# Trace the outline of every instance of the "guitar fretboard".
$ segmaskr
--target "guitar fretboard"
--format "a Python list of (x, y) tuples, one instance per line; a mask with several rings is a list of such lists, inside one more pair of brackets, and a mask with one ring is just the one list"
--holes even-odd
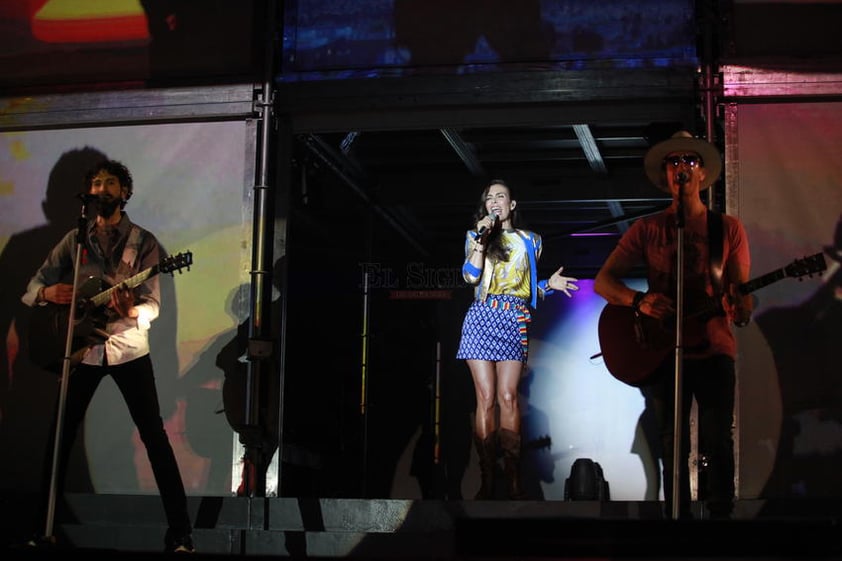
[(768, 285), (788, 277), (797, 278), (815, 274), (826, 270), (826, 263), (823, 253), (815, 253), (817, 254), (796, 260), (786, 266), (758, 277), (740, 285), (738, 289), (741, 294), (746, 295)]
[(89, 301), (96, 307), (106, 304), (111, 298), (112, 293), (117, 289), (124, 286), (131, 289), (138, 286), (157, 273), (158, 266), (156, 265), (128, 278), (114, 286), (91, 297)]
[(738, 288), (743, 295), (747, 295), (757, 290), (780, 280), (786, 277), (784, 269), (779, 269), (766, 274), (740, 285)]
[(88, 302), (93, 304), (96, 307), (103, 305), (110, 301), (112, 293), (118, 288), (124, 286), (130, 289), (137, 287), (151, 277), (160, 273), (171, 273), (176, 270), (181, 271), (182, 268), (189, 268), (192, 263), (192, 253), (188, 251), (162, 259), (159, 263), (124, 280), (114, 286), (107, 289), (89, 298)]

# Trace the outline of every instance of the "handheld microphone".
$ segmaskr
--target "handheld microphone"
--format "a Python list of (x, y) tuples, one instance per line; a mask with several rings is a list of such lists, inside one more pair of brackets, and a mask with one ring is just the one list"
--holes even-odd
[[(478, 237), (481, 238), (484, 236), (489, 228), (485, 226), (482, 226), (478, 232)], [(490, 213), (489, 215), (492, 219), (492, 223), (490, 228), (493, 229), (494, 225), (495, 225), (498, 218), (498, 215), (495, 213)]]
[(94, 201), (98, 199), (98, 196), (96, 195), (85, 193), (80, 193), (75, 196), (84, 203), (86, 204), (90, 202)]
[(689, 181), (689, 177), (687, 173), (682, 171), (678, 173), (676, 177), (676, 181), (680, 184), (685, 184)]

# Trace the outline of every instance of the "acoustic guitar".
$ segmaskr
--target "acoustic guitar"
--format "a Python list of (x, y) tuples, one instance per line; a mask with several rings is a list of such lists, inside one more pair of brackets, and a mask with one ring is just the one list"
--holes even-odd
[[(150, 278), (160, 273), (171, 273), (190, 267), (193, 262), (192, 253), (188, 251), (161, 259), (159, 263), (126, 279), (114, 287), (96, 277), (90, 277), (80, 284), (77, 292), (76, 309), (74, 316), (72, 350), (69, 358), (72, 367), (77, 365), (89, 346), (104, 342), (109, 336), (105, 329), (108, 318), (108, 311), (106, 305), (110, 302), (113, 291), (120, 287), (135, 288)], [(61, 374), (64, 359), (70, 315), (70, 306), (51, 303), (33, 306), (28, 335), (30, 360), (37, 366)]]
[[(607, 304), (601, 312), (598, 324), (599, 343), (606, 368), (617, 379), (629, 385), (637, 387), (644, 385), (655, 370), (675, 348), (675, 317), (662, 321), (643, 314), (635, 314), (633, 307)], [(737, 289), (741, 294), (746, 295), (785, 278), (799, 278), (825, 271), (827, 266), (822, 252), (811, 256), (795, 260), (791, 264), (739, 285)], [(707, 297), (695, 301), (695, 306), (688, 307), (689, 312), (685, 316), (685, 333), (699, 333), (706, 322), (718, 315), (725, 315), (720, 301)], [(684, 338), (685, 348), (693, 348), (693, 336)]]

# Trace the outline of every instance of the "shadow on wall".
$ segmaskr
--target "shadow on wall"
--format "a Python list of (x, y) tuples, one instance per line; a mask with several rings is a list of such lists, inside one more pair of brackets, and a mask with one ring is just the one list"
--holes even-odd
[(815, 498), (842, 497), (842, 480), (838, 472), (842, 459), (842, 385), (839, 350), (839, 335), (842, 330), (842, 218), (837, 222), (833, 243), (824, 247), (824, 252), (831, 260), (823, 284), (810, 296), (798, 305), (771, 308), (758, 315), (755, 320), (771, 351), (777, 373), (782, 403), (780, 435), (772, 471), (762, 492), (763, 498)]
[[(52, 445), (49, 435), (59, 388), (59, 380), (56, 375), (36, 367), (29, 359), (30, 350), (27, 339), (30, 311), (20, 300), (29, 281), (54, 245), (69, 231), (77, 227), (81, 206), (75, 196), (84, 189), (84, 177), (87, 170), (107, 155), (95, 148), (85, 147), (64, 152), (50, 172), (42, 207), (46, 223), (26, 231), (13, 234), (0, 255), (0, 273), (3, 279), (3, 288), (0, 292), (0, 400), (0, 449), (6, 457), (16, 457), (16, 461), (0, 462), (0, 485), (15, 492), (37, 492), (41, 490), (41, 476), (45, 453)], [(68, 491), (88, 491), (92, 489), (86, 458), (78, 444), (71, 457), (68, 469)]]

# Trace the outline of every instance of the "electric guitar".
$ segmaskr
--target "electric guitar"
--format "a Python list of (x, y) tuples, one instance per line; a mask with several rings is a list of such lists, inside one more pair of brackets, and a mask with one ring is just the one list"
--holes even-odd
[[(72, 350), (69, 358), (72, 367), (79, 363), (88, 347), (104, 342), (109, 336), (105, 329), (108, 317), (106, 305), (110, 302), (113, 291), (123, 287), (133, 289), (159, 273), (172, 273), (189, 267), (193, 264), (192, 253), (188, 251), (161, 259), (159, 263), (124, 280), (115, 286), (110, 286), (104, 281), (96, 277), (90, 277), (81, 284), (77, 292), (76, 308), (74, 316)], [(70, 311), (70, 306), (51, 303), (33, 306), (28, 334), (30, 360), (39, 367), (61, 374), (65, 353)]]
[[(662, 321), (641, 313), (636, 315), (632, 307), (606, 304), (599, 318), (598, 333), (602, 356), (607, 369), (617, 379), (629, 385), (637, 387), (644, 385), (649, 377), (675, 347), (675, 317)], [(791, 264), (739, 285), (737, 289), (743, 296), (785, 278), (799, 278), (824, 271), (827, 266), (822, 252), (811, 256), (795, 260)], [(706, 322), (717, 315), (725, 315), (720, 301), (707, 297), (697, 301), (685, 318), (685, 330), (699, 332)], [(685, 346), (692, 347), (693, 341), (685, 337)]]

